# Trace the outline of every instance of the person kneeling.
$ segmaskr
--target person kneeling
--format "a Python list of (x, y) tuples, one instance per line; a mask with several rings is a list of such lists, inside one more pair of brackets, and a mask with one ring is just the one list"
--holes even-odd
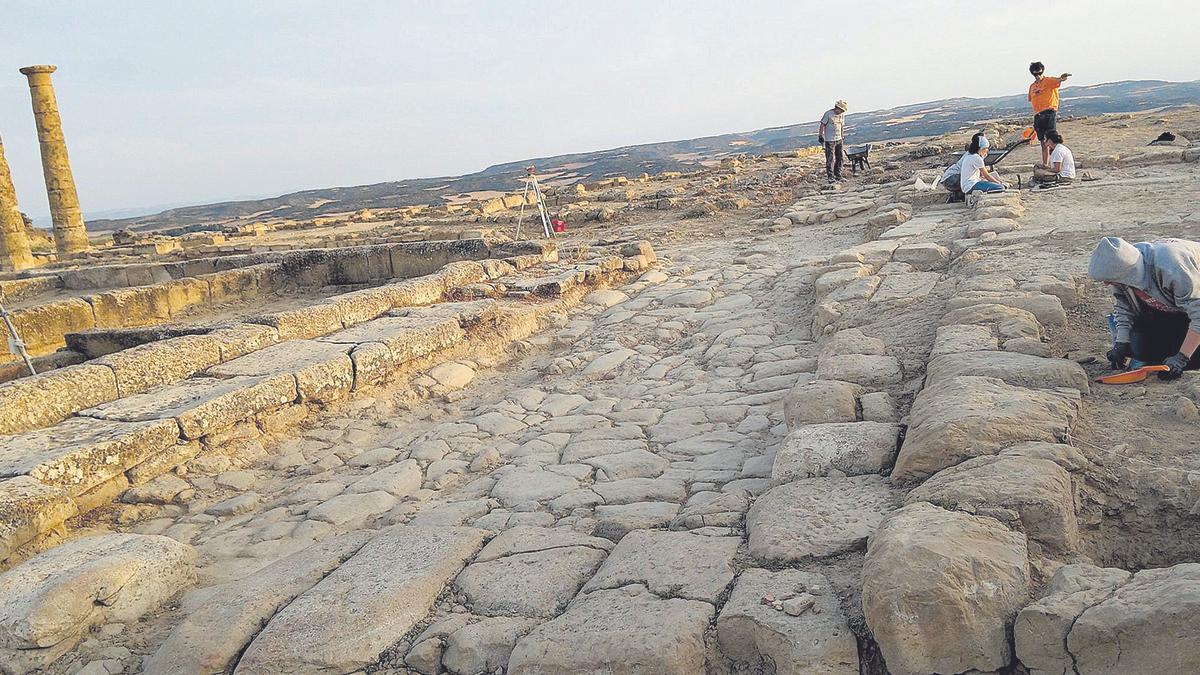
[(1076, 178), (1076, 171), (1073, 153), (1065, 144), (1060, 132), (1052, 131), (1046, 134), (1046, 143), (1050, 150), (1049, 167), (1036, 167), (1034, 174), (1034, 181), (1044, 184), (1069, 184)]
[(968, 194), (975, 192), (1001, 192), (1007, 189), (1007, 185), (1001, 182), (998, 177), (987, 169), (984, 160), (988, 153), (989, 142), (983, 133), (978, 133), (973, 136), (966, 155), (961, 159), (960, 176), (960, 186), (963, 193)]
[(1111, 286), (1114, 302), (1113, 325), (1113, 348), (1105, 355), (1111, 366), (1117, 370), (1134, 367), (1146, 364), (1165, 364), (1170, 370), (1158, 374), (1161, 379), (1177, 379), (1184, 370), (1200, 368), (1200, 243), (1179, 239), (1165, 239), (1132, 244), (1118, 237), (1104, 237), (1094, 251), (1089, 262), (1088, 273), (1091, 278)]

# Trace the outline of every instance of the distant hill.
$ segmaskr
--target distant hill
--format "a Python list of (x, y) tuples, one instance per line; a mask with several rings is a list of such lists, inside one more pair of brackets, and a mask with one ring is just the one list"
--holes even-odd
[[(590, 181), (609, 176), (695, 169), (699, 164), (733, 154), (763, 154), (816, 145), (816, 121), (793, 125), (693, 139), (621, 147), (613, 149), (520, 160), (496, 165), (465, 176), (413, 179), (367, 185), (307, 190), (272, 198), (223, 202), (170, 209), (154, 215), (119, 219), (88, 220), (89, 230), (156, 229), (249, 218), (281, 218), (304, 219), (319, 215), (368, 208), (385, 208), (435, 202), (439, 199), (481, 191), (513, 191), (524, 167), (533, 163), (551, 184)], [(847, 115), (847, 139), (852, 143), (937, 135), (972, 126), (979, 121), (1029, 115), (1025, 94), (1002, 97), (948, 99)], [(1091, 115), (1116, 112), (1133, 112), (1165, 106), (1200, 103), (1200, 81), (1174, 82), (1143, 80), (1062, 89), (1062, 109), (1064, 115)]]

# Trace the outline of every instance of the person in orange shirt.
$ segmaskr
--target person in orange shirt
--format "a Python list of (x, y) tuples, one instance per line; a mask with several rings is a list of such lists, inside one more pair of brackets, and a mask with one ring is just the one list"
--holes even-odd
[(1029, 69), (1035, 80), (1029, 87), (1028, 97), (1034, 112), (1033, 126), (1042, 149), (1042, 159), (1040, 167), (1047, 168), (1050, 151), (1047, 142), (1047, 134), (1056, 130), (1056, 119), (1059, 106), (1059, 86), (1070, 77), (1070, 73), (1064, 73), (1057, 78), (1044, 76), (1045, 66), (1040, 62), (1032, 62)]

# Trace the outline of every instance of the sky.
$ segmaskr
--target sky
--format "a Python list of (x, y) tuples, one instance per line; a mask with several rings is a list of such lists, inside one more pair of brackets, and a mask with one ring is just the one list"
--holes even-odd
[(1200, 3), (1188, 0), (1129, 3), (1125, 0), (1008, 0), (999, 4), (934, 1), (681, 0), (529, 1), (246, 0), (81, 2), (0, 0), (0, 132), (23, 210), (36, 217), (48, 213), (28, 90), (19, 66), (56, 63), (54, 81), (81, 203), (86, 215), (252, 196), (270, 196), (305, 189), (474, 172), (488, 165), (534, 157), (756, 129), (817, 119), (838, 97), (848, 99), (853, 112), (957, 96), (997, 96), (1025, 92), (1030, 60), (1044, 60), (1050, 73), (1069, 71), (1079, 86), (1128, 79), (1194, 80), (1200, 77)]

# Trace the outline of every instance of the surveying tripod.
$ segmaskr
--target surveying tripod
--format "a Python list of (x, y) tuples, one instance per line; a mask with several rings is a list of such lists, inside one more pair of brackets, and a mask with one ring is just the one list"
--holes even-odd
[(529, 193), (531, 188), (535, 196), (535, 201), (543, 227), (546, 238), (554, 238), (554, 232), (551, 226), (550, 219), (543, 195), (538, 182), (534, 166), (528, 166), (526, 170), (525, 188), (522, 197), (521, 205), (518, 217), (515, 239), (520, 241), (522, 220)]

